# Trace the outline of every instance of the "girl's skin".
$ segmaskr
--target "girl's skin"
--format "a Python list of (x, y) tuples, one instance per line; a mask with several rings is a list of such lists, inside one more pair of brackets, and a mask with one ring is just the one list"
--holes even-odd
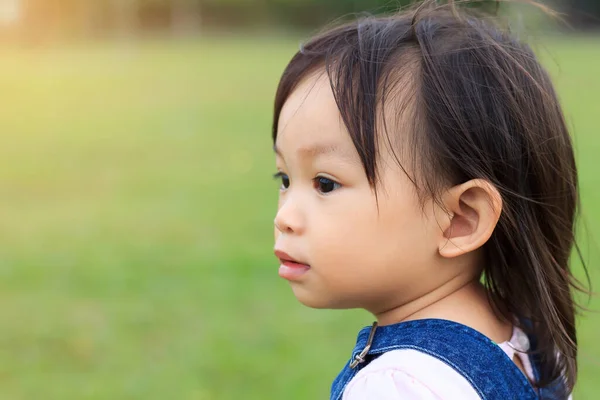
[[(432, 201), (420, 202), (413, 184), (399, 166), (384, 139), (379, 141), (379, 179), (376, 191), (370, 186), (356, 150), (339, 114), (327, 76), (322, 70), (309, 76), (300, 83), (285, 103), (280, 116), (276, 146), (276, 165), (282, 179), (278, 210), (275, 220), (275, 251), (281, 262), (280, 275), (289, 281), (296, 297), (305, 305), (317, 308), (364, 308), (375, 316), (381, 326), (409, 320), (432, 318), (452, 320), (474, 328), (496, 342), (510, 340), (513, 324), (499, 318), (488, 302), (485, 290), (479, 282), (482, 268), (480, 248), (490, 237), (498, 221), (502, 208), (501, 196), (494, 186), (482, 180), (473, 180), (447, 189), (441, 206)], [(408, 133), (388, 122), (388, 129), (401, 141)]]

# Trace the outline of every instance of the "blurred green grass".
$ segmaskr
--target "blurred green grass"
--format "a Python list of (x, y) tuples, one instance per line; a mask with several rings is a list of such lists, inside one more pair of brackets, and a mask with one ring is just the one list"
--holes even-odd
[[(272, 251), (272, 222), (276, 206), (277, 184), (270, 179), (274, 166), (270, 140), (272, 100), (279, 75), (297, 47), (295, 39), (213, 38), (196, 41), (95, 44), (57, 48), (0, 51), (0, 89), (4, 97), (0, 118), (0, 399), (310, 399), (327, 398), (330, 382), (349, 355), (358, 329), (372, 320), (363, 311), (316, 311), (299, 306), (286, 284), (278, 278)], [(584, 216), (592, 236), (600, 236), (600, 180), (597, 159), (600, 141), (596, 128), (600, 104), (600, 49), (597, 38), (570, 38), (550, 41), (544, 57), (557, 83), (575, 138), (581, 175)], [(600, 388), (600, 314), (588, 313), (580, 320), (581, 372), (576, 399), (594, 399)], [(598, 252), (587, 243), (592, 279), (599, 287)], [(600, 303), (596, 298), (589, 306), (598, 311)]]

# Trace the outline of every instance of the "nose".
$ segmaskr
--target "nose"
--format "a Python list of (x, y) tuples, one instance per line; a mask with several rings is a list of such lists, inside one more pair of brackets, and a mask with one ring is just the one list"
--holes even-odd
[(304, 228), (304, 222), (300, 211), (297, 206), (290, 198), (281, 203), (275, 218), (274, 223), (277, 230), (282, 233), (293, 234), (301, 234)]

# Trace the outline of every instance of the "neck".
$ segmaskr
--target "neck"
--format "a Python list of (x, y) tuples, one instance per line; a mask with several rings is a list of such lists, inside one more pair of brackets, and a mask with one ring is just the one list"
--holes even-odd
[(379, 325), (388, 325), (405, 321), (432, 318), (449, 320), (463, 324), (477, 330), (498, 343), (510, 339), (512, 332), (512, 324), (496, 314), (488, 300), (485, 288), (481, 284), (478, 279), (468, 279), (458, 276), (445, 284), (426, 294), (407, 303), (379, 312), (374, 313)]

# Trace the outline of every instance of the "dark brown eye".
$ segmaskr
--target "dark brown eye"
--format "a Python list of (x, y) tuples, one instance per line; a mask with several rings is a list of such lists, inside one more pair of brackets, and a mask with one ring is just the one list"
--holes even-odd
[(285, 174), (281, 172), (279, 172), (274, 175), (274, 179), (281, 180), (281, 183), (280, 190), (284, 190), (288, 188), (289, 188), (290, 182), (289, 177)]
[(324, 194), (326, 194), (331, 192), (341, 187), (342, 186), (338, 183), (328, 178), (322, 177), (319, 177), (315, 178), (315, 186), (318, 191)]

